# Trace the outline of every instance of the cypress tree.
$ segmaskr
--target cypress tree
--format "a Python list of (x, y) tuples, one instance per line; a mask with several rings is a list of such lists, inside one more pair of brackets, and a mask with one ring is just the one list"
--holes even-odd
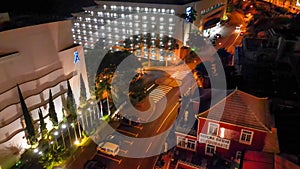
[(49, 110), (49, 115), (50, 119), (54, 126), (58, 126), (58, 121), (57, 114), (55, 110), (54, 102), (53, 101), (51, 89), (49, 91), (49, 107), (48, 112)]
[(80, 104), (85, 104), (87, 99), (86, 93), (86, 89), (85, 84), (81, 73), (80, 75), (80, 96), (79, 101), (80, 99)]
[(68, 118), (69, 122), (74, 122), (77, 118), (76, 104), (72, 90), (68, 79), (67, 81), (67, 87), (68, 87), (67, 91), (68, 89), (67, 94), (67, 110), (69, 115)]
[(47, 132), (46, 123), (45, 124), (44, 119), (41, 109), (39, 108), (38, 112), (40, 124), (40, 131), (43, 137), (44, 137)]
[(32, 145), (36, 143), (37, 141), (35, 133), (35, 129), (33, 124), (33, 120), (27, 107), (21, 91), (18, 84), (17, 85), (17, 86), (20, 102), (22, 109), (23, 114), (26, 126), (26, 133), (27, 139), (28, 139), (30, 144)]

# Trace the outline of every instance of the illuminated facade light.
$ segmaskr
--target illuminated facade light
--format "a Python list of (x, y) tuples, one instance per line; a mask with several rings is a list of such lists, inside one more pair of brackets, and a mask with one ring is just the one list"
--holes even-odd
[(221, 127), (220, 130), (220, 137), (223, 138), (224, 138), (225, 134), (225, 128)]

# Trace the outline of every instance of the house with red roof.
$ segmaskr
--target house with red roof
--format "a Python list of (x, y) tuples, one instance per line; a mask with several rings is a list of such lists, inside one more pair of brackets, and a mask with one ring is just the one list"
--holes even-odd
[[(177, 144), (177, 148), (186, 152), (190, 152), (185, 155), (187, 161), (194, 161), (198, 158), (202, 158), (213, 159), (214, 155), (239, 163), (243, 152), (250, 150), (271, 153), (279, 153), (279, 145), (277, 135), (277, 131), (274, 125), (273, 119), (269, 111), (269, 102), (268, 98), (260, 98), (249, 94), (237, 89), (225, 93), (224, 97), (219, 97), (216, 102), (210, 101), (210, 102), (200, 99), (193, 101), (192, 108), (184, 111), (188, 111), (189, 115), (184, 115), (185, 119), (179, 122), (175, 131)], [(204, 109), (195, 109), (195, 107), (200, 107), (206, 104), (212, 105)], [(193, 117), (194, 121), (190, 121), (189, 117)], [(189, 154), (193, 154), (190, 160), (189, 159)], [(203, 160), (199, 164), (199, 165), (203, 164)], [(214, 92), (216, 96), (218, 92)], [(205, 95), (212, 95), (210, 93)]]
[(198, 119), (197, 140), (198, 142), (197, 147), (197, 151), (206, 156), (212, 156), (216, 153), (228, 159), (234, 159), (239, 160), (243, 151), (246, 150), (252, 150), (277, 153), (279, 152), (279, 148), (276, 129), (269, 111), (268, 98), (260, 98), (236, 89), (229, 94), (224, 98), (207, 110), (198, 114), (196, 117)]

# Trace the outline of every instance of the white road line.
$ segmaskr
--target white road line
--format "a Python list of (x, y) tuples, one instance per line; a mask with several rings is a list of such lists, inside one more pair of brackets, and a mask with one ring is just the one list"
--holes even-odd
[(124, 150), (120, 149), (119, 151), (123, 152), (123, 153), (127, 154), (128, 150)]
[(148, 146), (146, 152), (148, 152), (152, 144), (152, 141)]
[(132, 145), (133, 143), (133, 141), (124, 140), (124, 142), (129, 144)]
[(179, 104), (178, 101), (175, 105), (166, 117), (163, 121), (160, 126), (157, 130), (156, 133), (158, 133), (164, 124), (165, 122), (174, 110), (177, 106)]
[(135, 137), (136, 137), (140, 134), (136, 133), (134, 133), (123, 130), (117, 129), (117, 131), (122, 132), (127, 134), (132, 135)]

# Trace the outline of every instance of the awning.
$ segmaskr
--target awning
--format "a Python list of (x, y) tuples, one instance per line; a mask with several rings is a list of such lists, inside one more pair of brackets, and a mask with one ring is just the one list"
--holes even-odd
[(220, 18), (214, 18), (212, 19), (211, 19), (205, 22), (204, 25), (204, 29), (212, 28), (212, 27), (216, 26), (217, 23), (220, 22)]

